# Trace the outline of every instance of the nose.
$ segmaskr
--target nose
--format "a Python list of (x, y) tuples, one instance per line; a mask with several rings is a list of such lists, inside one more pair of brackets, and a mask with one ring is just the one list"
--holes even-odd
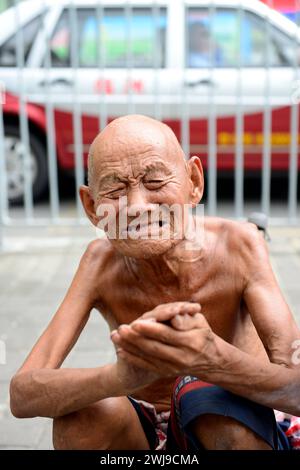
[(134, 187), (136, 188), (131, 188), (127, 195), (127, 215), (130, 217), (134, 217), (141, 216), (143, 213), (152, 211), (155, 207), (155, 205), (148, 202), (140, 187)]

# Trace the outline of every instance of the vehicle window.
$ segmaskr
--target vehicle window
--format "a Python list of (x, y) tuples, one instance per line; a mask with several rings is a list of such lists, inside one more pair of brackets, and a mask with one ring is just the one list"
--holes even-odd
[[(272, 25), (268, 33), (265, 21), (252, 12), (245, 11), (242, 17), (241, 29), (239, 23), (238, 11), (233, 9), (217, 9), (214, 14), (210, 15), (209, 10), (204, 8), (189, 8), (187, 14), (187, 66), (194, 68), (211, 66), (216, 67), (237, 67), (240, 61), (243, 67), (265, 67), (267, 63), (271, 66), (293, 66), (293, 57), (296, 53), (294, 41)], [(267, 37), (270, 33), (269, 47), (267, 50)]]
[(236, 11), (232, 9), (218, 9), (212, 16), (207, 8), (189, 8), (187, 12), (187, 19), (186, 23), (187, 31), (187, 66), (193, 68), (213, 66), (216, 67), (232, 67), (237, 65), (239, 33), (238, 30), (238, 20)]
[[(299, 66), (299, 44), (294, 40), (286, 35), (282, 32), (276, 28), (272, 28), (272, 42), (275, 53), (274, 54), (274, 65), (279, 66), (294, 66), (295, 57)], [(297, 54), (297, 57), (294, 56)]]
[[(270, 27), (268, 33), (265, 21), (254, 14), (250, 12), (245, 12), (242, 30), (242, 47), (243, 65), (247, 67), (248, 66), (264, 67), (267, 63), (271, 66), (293, 66), (293, 57), (295, 54), (295, 42), (285, 34), (273, 26)], [(268, 34), (269, 36), (269, 47), (267, 50), (267, 44)], [(267, 54), (269, 51), (269, 56), (267, 59)]]
[[(35, 38), (39, 30), (42, 25), (44, 13), (36, 17), (28, 23), (22, 28), (22, 33), (24, 56), (24, 63), (26, 64), (27, 60), (33, 44)], [(17, 35), (13, 34), (0, 48), (0, 66), (5, 67), (12, 67), (17, 66)]]
[[(243, 29), (241, 49), (242, 61), (242, 65), (245, 67), (264, 67), (266, 64), (266, 26), (264, 21), (256, 15), (249, 12), (246, 12), (243, 16)], [(270, 49), (271, 52), (271, 46)], [(271, 65), (271, 59), (270, 62)]]
[[(166, 8), (158, 8), (158, 14), (154, 14), (153, 8), (132, 8), (129, 22), (125, 8), (104, 8), (101, 23), (98, 24), (96, 8), (78, 9), (76, 16), (79, 62), (79, 67), (97, 67), (101, 62), (105, 67), (120, 68), (128, 66), (146, 68), (155, 67), (165, 67), (166, 17)], [(55, 29), (51, 42), (51, 53), (53, 66), (69, 67), (71, 65), (70, 22), (70, 12), (66, 9), (62, 14)]]
[(70, 23), (69, 12), (68, 10), (64, 10), (60, 17), (53, 34), (51, 39), (50, 46), (52, 66), (57, 67), (70, 67)]

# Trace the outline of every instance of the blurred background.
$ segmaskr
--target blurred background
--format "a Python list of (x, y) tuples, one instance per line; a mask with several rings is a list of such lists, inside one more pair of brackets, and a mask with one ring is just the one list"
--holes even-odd
[[(60, 303), (86, 244), (96, 236), (83, 213), (78, 196), (78, 187), (86, 181), (86, 165), (89, 146), (96, 134), (113, 119), (124, 114), (145, 114), (166, 122), (174, 131), (187, 156), (197, 155), (201, 158), (206, 175), (205, 214), (244, 220), (254, 211), (263, 211), (269, 217), (271, 240), (270, 248), (273, 266), (287, 299), (296, 315), (300, 310), (299, 276), (300, 260), (299, 158), (300, 46), (300, 0), (127, 0), (0, 0), (0, 367), (0, 448), (51, 448), (51, 422), (43, 419), (17, 421), (11, 417), (8, 404), (8, 381), (19, 366)], [(67, 365), (93, 366), (113, 359), (113, 352), (108, 339), (108, 331), (98, 313), (94, 312)]]
[(273, 223), (294, 223), (298, 220), (297, 197), (300, 77), (299, 72), (300, 50), (300, 13), (299, 1), (291, 0), (176, 1), (135, 2), (58, 0), (0, 1), (0, 78), (2, 97), (0, 133), (1, 143), (1, 220), (3, 226), (30, 220), (30, 224), (40, 224), (50, 218), (52, 224), (82, 222), (82, 211), (77, 195), (77, 187), (84, 181), (88, 148), (95, 135), (111, 120), (120, 115), (135, 113), (147, 114), (164, 121), (172, 127), (188, 156), (193, 154), (201, 157), (207, 175), (205, 200), (207, 213), (243, 218), (253, 209), (261, 209), (273, 218)]

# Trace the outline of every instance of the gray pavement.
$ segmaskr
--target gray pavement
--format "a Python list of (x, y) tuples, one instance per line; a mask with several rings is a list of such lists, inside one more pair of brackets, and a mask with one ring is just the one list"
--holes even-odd
[[(95, 232), (88, 226), (82, 227), (47, 227), (35, 229), (23, 227), (22, 229), (6, 228), (5, 250), (0, 255), (0, 339), (6, 347), (6, 364), (0, 364), (0, 449), (51, 449), (51, 420), (43, 418), (17, 420), (10, 414), (8, 392), (9, 380), (20, 365), (58, 307), (72, 278), (79, 260), (89, 240), (95, 239)], [(300, 227), (278, 228), (270, 228), (271, 239), (270, 248), (272, 263), (279, 282), (299, 324), (300, 324), (300, 291), (299, 287), (300, 265)], [(98, 313), (94, 311), (77, 344), (65, 362), (63, 366), (76, 367), (94, 367), (114, 360), (114, 354), (108, 338), (108, 328)]]

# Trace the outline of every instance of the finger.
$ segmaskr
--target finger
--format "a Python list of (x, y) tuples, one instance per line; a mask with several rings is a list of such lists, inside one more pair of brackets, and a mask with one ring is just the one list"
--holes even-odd
[(137, 357), (144, 360), (149, 361), (153, 360), (153, 359), (137, 346), (130, 341), (125, 339), (121, 338), (119, 342), (117, 347), (118, 355), (124, 351), (132, 354)]
[[(130, 329), (130, 326), (127, 324), (123, 324), (119, 326), (118, 329), (111, 331), (110, 336), (111, 339), (113, 343), (117, 346), (121, 340), (120, 331), (126, 329)], [(148, 320), (139, 320), (142, 322), (149, 322), (150, 320), (146, 319)], [(151, 322), (152, 323), (153, 323), (152, 319)]]
[(185, 314), (181, 315), (177, 315), (170, 320), (170, 325), (177, 330), (186, 331), (198, 328), (201, 328), (203, 325), (203, 321), (204, 317), (201, 313), (197, 313), (193, 315)]
[[(204, 316), (199, 313), (195, 313), (197, 314), (191, 315), (187, 314), (177, 315), (170, 320), (168, 326), (176, 330), (183, 331), (187, 331), (198, 328), (207, 327), (207, 322)], [(131, 324), (131, 327), (140, 333), (150, 331), (159, 331), (159, 325), (163, 324), (160, 322), (151, 322), (147, 320), (142, 319), (138, 319)], [(172, 335), (172, 329), (167, 329), (169, 330), (161, 329), (161, 340), (170, 344), (178, 344), (179, 337)], [(165, 331), (166, 335), (168, 331), (169, 332), (166, 338), (163, 337)]]
[(114, 330), (111, 334), (110, 336), (112, 341), (115, 345), (119, 345), (118, 344), (120, 340), (120, 336), (117, 330)]
[(192, 315), (197, 313), (201, 311), (201, 307), (199, 303), (183, 302), (175, 302), (173, 303), (160, 305), (151, 311), (144, 314), (140, 317), (144, 319), (149, 318), (154, 318), (158, 321), (167, 321), (174, 317), (174, 316), (186, 313)]
[(142, 357), (150, 357), (168, 361), (171, 363), (176, 363), (181, 357), (184, 352), (177, 347), (162, 343), (156, 340), (146, 338), (136, 333), (131, 327), (119, 329), (120, 339), (118, 345), (123, 349), (138, 355)]
[(186, 334), (182, 331), (176, 331), (172, 327), (160, 322), (155, 322), (137, 321), (132, 324), (132, 329), (140, 335), (144, 337), (158, 341), (165, 344), (176, 346), (183, 346), (187, 343), (188, 339)]
[(121, 339), (117, 347), (117, 355), (121, 357), (122, 357), (122, 352), (125, 351), (132, 354), (141, 359), (148, 360), (149, 362), (150, 358), (145, 356), (143, 352), (138, 349), (140, 348), (138, 348), (133, 345), (128, 341)]
[(111, 334), (111, 338), (115, 346), (117, 351), (121, 350), (122, 348), (126, 348), (126, 350), (139, 355), (139, 356), (143, 355), (143, 351), (141, 351), (139, 347), (136, 347), (136, 340), (140, 335), (132, 329), (132, 328), (125, 324), (126, 325), (120, 325), (120, 327)]

